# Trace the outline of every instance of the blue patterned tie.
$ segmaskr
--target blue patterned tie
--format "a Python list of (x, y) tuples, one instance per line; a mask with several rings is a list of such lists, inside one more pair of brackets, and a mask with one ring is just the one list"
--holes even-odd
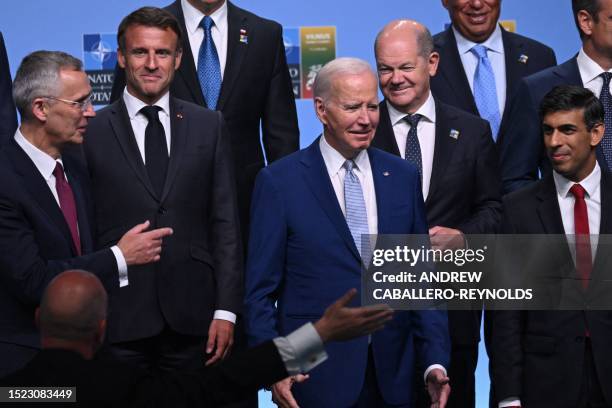
[(348, 226), (357, 248), (361, 256), (363, 263), (367, 266), (370, 260), (371, 252), (367, 214), (362, 188), (359, 180), (357, 176), (354, 172), (355, 163), (351, 160), (346, 160), (343, 166), (346, 170), (346, 174), (344, 180), (344, 191), (346, 218)]
[(417, 127), (422, 115), (418, 114), (408, 114), (404, 119), (410, 124), (410, 128), (407, 136), (405, 152), (405, 159), (416, 167), (422, 182), (422, 159), (420, 146), (417, 133)]
[(205, 16), (200, 23), (200, 27), (204, 29), (204, 38), (199, 50), (198, 61), (198, 76), (201, 88), (207, 107), (212, 110), (216, 109), (218, 99), (220, 92), (222, 80), (219, 59), (216, 48), (211, 35), (211, 28), (214, 23), (210, 16)]
[(599, 98), (604, 108), (604, 117), (605, 131), (604, 136), (601, 142), (601, 147), (609, 170), (612, 169), (612, 98), (610, 94), (610, 88), (609, 88), (612, 77), (612, 73), (608, 72), (605, 72), (599, 75), (603, 78), (603, 84)]
[(487, 48), (482, 45), (476, 45), (470, 50), (478, 59), (478, 64), (474, 75), (473, 90), (475, 100), (480, 116), (489, 122), (491, 127), (493, 139), (497, 140), (498, 133), (501, 119), (497, 97), (496, 84), (494, 73), (489, 59), (487, 55)]

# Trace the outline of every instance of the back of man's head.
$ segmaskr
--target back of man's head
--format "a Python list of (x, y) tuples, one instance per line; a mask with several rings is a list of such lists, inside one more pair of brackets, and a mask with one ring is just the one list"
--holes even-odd
[(59, 51), (50, 51), (43, 50), (33, 52), (25, 57), (22, 61), (17, 71), (13, 84), (13, 96), (23, 122), (34, 117), (31, 111), (33, 99), (41, 97), (53, 97), (58, 96), (61, 91), (59, 78), (61, 69), (82, 71), (82, 62), (78, 59), (69, 54)]
[(43, 348), (67, 348), (80, 353), (86, 358), (90, 358), (103, 341), (106, 324), (107, 302), (107, 294), (99, 279), (92, 273), (80, 270), (71, 270), (61, 273), (50, 282), (43, 295), (37, 315), (37, 319), (41, 333), (41, 340)]

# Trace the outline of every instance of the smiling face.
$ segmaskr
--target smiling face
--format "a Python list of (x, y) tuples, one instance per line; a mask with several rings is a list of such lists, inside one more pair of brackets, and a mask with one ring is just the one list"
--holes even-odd
[(178, 49), (178, 36), (169, 28), (163, 29), (138, 25), (134, 25), (127, 28), (125, 34), (125, 51), (118, 50), (118, 64), (125, 69), (128, 92), (149, 105), (153, 104), (167, 92), (174, 76), (175, 70), (179, 67), (181, 59), (181, 53)]
[(499, 18), (501, 0), (442, 0), (443, 6), (448, 10), (453, 26), (466, 38), (471, 41), (478, 43), (486, 41), (494, 30)]
[(595, 149), (603, 137), (604, 127), (601, 123), (588, 130), (584, 120), (584, 108), (567, 111), (558, 111), (547, 114), (543, 119), (544, 144), (555, 171), (572, 181), (579, 182), (591, 173), (596, 163), (596, 156)]
[(414, 113), (428, 98), (430, 87), (430, 77), (436, 73), (439, 57), (437, 53), (433, 52), (427, 57), (421, 56), (417, 39), (417, 31), (409, 27), (408, 28), (394, 31), (379, 38), (376, 47), (376, 56), (378, 76), (381, 91), (387, 100), (398, 110), (405, 113)]
[(315, 98), (315, 107), (318, 118), (324, 124), (326, 141), (347, 159), (354, 158), (360, 151), (368, 148), (373, 138), (379, 119), (377, 88), (376, 79), (372, 72), (365, 71), (359, 74), (338, 74), (334, 77), (329, 94), (330, 96), (324, 100), (320, 97)]
[[(47, 142), (54, 150), (61, 151), (64, 145), (69, 144), (82, 144), (87, 125), (89, 119), (95, 116), (95, 112), (90, 104), (84, 112), (78, 105), (68, 103), (58, 100), (46, 99), (46, 119), (44, 126)], [(69, 101), (81, 102), (85, 101), (91, 93), (91, 87), (87, 76), (83, 71), (71, 69), (61, 69), (59, 72), (60, 91), (58, 95), (54, 95), (55, 98), (62, 99)]]

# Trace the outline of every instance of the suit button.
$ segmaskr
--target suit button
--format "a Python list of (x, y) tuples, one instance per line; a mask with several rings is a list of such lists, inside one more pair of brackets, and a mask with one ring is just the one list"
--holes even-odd
[(160, 207), (158, 210), (158, 212), (160, 215), (164, 215), (168, 212), (167, 211), (164, 207)]
[(584, 337), (582, 336), (578, 336), (575, 338), (575, 342), (580, 343), (582, 343), (584, 339)]

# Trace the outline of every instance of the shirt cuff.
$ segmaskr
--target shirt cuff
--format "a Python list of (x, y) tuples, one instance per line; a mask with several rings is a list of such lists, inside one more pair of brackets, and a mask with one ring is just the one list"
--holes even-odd
[(427, 383), (427, 378), (430, 372), (434, 369), (439, 369), (443, 371), (444, 376), (447, 376), (447, 372), (444, 366), (443, 366), (439, 364), (433, 364), (426, 369), (424, 375), (424, 382)]
[(224, 320), (228, 321), (234, 324), (236, 323), (237, 316), (233, 313), (228, 311), (222, 310), (215, 310), (213, 317), (213, 319)]
[(285, 367), (289, 375), (294, 375), (307, 372), (326, 360), (328, 356), (324, 348), (323, 343), (312, 323), (307, 323), (285, 337), (278, 337), (273, 340), (285, 365)]
[(516, 407), (521, 407), (521, 403), (519, 398), (515, 397), (508, 397), (510, 398), (506, 398), (501, 401), (500, 401), (498, 406), (499, 408)]
[(129, 282), (128, 277), (128, 267), (122, 252), (119, 247), (115, 245), (110, 248), (114, 255), (116, 260), (118, 270), (119, 280), (119, 287), (123, 287), (128, 286)]

